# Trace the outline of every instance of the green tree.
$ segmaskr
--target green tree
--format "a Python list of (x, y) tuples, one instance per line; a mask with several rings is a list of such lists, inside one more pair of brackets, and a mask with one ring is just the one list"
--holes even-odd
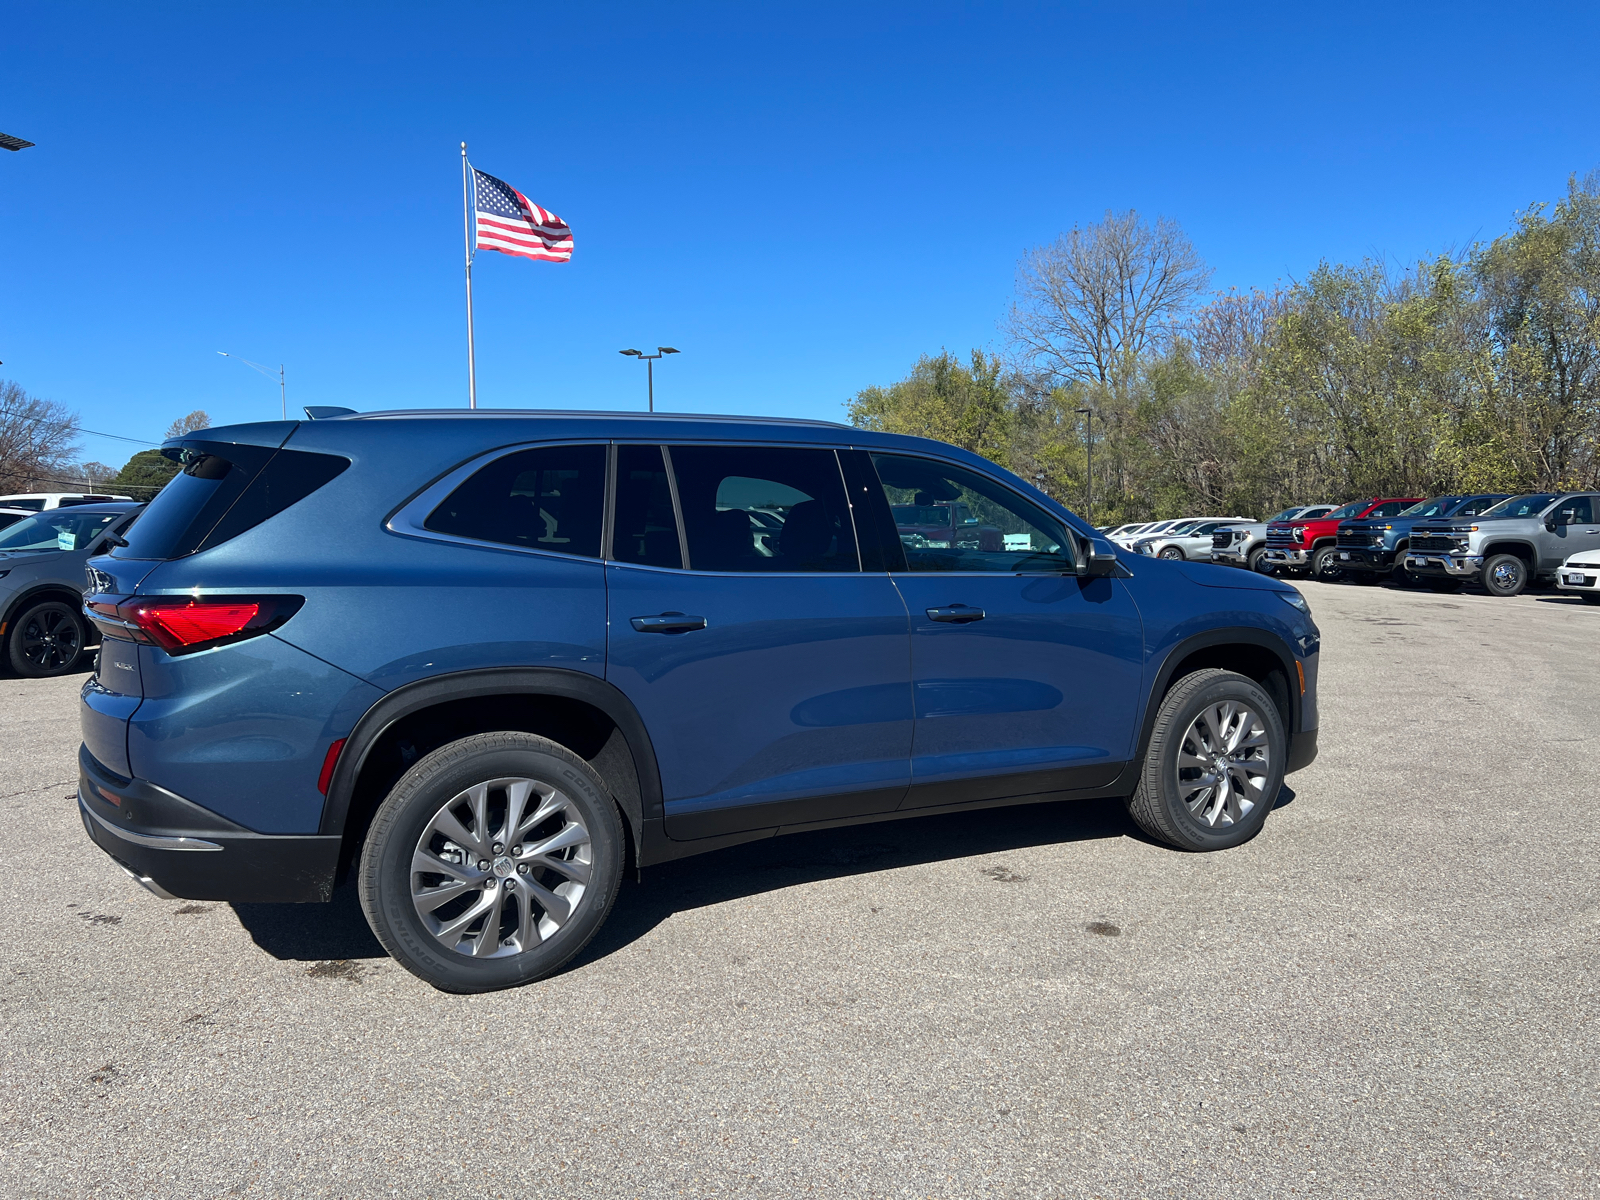
[(847, 403), (847, 418), (857, 427), (938, 439), (1002, 463), (1007, 461), (1010, 423), (1010, 399), (1000, 359), (975, 348), (966, 367), (949, 352), (920, 357), (907, 378), (887, 387), (874, 386), (863, 389)]
[(139, 500), (148, 500), (180, 471), (177, 463), (163, 457), (159, 451), (151, 449), (138, 452), (127, 462), (107, 486), (111, 489)]

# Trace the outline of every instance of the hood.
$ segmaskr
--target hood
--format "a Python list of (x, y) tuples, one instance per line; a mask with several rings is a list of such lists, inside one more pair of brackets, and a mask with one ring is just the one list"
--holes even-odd
[(1573, 553), (1566, 559), (1564, 565), (1571, 566), (1596, 567), (1600, 565), (1600, 548), (1596, 548)]
[(1271, 577), (1227, 566), (1182, 562), (1174, 566), (1192, 582), (1207, 587), (1276, 592), (1292, 592), (1297, 590), (1285, 583)]
[(47, 549), (6, 551), (0, 553), (0, 563), (23, 561), (31, 562), (40, 562), (67, 553), (72, 552), (45, 548)]

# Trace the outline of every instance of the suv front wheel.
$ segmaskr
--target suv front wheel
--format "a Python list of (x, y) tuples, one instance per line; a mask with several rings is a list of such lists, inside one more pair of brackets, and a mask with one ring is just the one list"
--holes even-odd
[(375, 814), (361, 857), (358, 883), (362, 907), (378, 940), (401, 965), (442, 991), (461, 993), (485, 992), (534, 981), (556, 972), (586, 945), (606, 918), (617, 894), (626, 850), (620, 815), (599, 778), (583, 759), (551, 740), (521, 732), (496, 732), (467, 737), (424, 756), (402, 777)]
[(1148, 745), (1138, 788), (1127, 804), (1130, 815), (1145, 833), (1167, 844), (1185, 850), (1217, 850), (1240, 845), (1259, 832), (1283, 782), (1287, 735), (1275, 704), (1260, 686), (1241, 674), (1208, 668), (1182, 677), (1163, 698)]

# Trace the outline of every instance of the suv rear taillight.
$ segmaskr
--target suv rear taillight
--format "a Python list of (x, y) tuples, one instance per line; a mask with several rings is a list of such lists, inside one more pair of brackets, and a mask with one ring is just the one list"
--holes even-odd
[(99, 595), (86, 599), (85, 611), (104, 634), (159, 647), (173, 656), (192, 653), (267, 633), (284, 625), (304, 603), (304, 597), (283, 595), (257, 596), (222, 595), (204, 596), (165, 596), (124, 598)]

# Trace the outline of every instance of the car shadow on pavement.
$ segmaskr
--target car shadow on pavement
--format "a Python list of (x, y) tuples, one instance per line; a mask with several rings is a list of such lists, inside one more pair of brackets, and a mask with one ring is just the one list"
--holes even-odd
[[(940, 861), (953, 861), (1067, 842), (1125, 837), (1164, 847), (1137, 829), (1119, 798), (1006, 807), (853, 826), (765, 839), (646, 869), (643, 882), (625, 879), (612, 914), (598, 936), (566, 969), (574, 969), (626, 947), (678, 912), (719, 904), (791, 886)], [(386, 953), (369, 929), (352, 881), (337, 888), (328, 904), (231, 904), (239, 920), (258, 947), (280, 960), (316, 961), (382, 958)], [(1273, 809), (1293, 803), (1295, 792), (1285, 784)]]
[(235, 903), (231, 904), (241, 924), (259, 947), (280, 960), (319, 961), (384, 958), (386, 952), (371, 931), (360, 906), (357, 890), (352, 881), (335, 889), (329, 904)]

